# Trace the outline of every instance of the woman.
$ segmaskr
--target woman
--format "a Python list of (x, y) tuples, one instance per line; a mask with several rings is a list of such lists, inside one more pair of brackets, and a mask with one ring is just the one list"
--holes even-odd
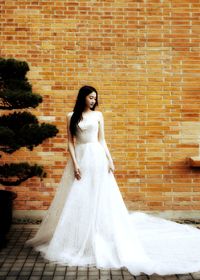
[(104, 126), (102, 113), (95, 111), (98, 101), (98, 95), (95, 87), (85, 86), (80, 89), (73, 112), (68, 114), (67, 120), (68, 126), (68, 148), (71, 157), (65, 169), (58, 189), (54, 199), (35, 237), (25, 243), (32, 246), (43, 255), (45, 259), (62, 265), (95, 266), (99, 268), (117, 268), (125, 267), (133, 274), (138, 275), (143, 272), (149, 275), (155, 273), (162, 275), (200, 271), (200, 231), (192, 226), (179, 224), (139, 212), (129, 214), (121, 196), (118, 186), (113, 175), (114, 167), (111, 156), (107, 147), (104, 136)]

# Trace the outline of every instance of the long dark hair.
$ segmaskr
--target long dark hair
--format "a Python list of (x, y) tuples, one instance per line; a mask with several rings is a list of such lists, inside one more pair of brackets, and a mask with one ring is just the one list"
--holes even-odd
[(94, 105), (94, 106), (90, 109), (94, 111), (96, 106), (98, 105), (98, 95), (97, 90), (93, 87), (85, 85), (86, 86), (81, 87), (78, 94), (74, 108), (73, 113), (71, 117), (70, 126), (70, 131), (72, 136), (75, 136), (77, 131), (78, 125), (78, 124), (82, 119), (82, 114), (85, 108), (86, 102), (85, 104), (85, 100), (86, 96), (93, 92), (97, 93), (96, 94), (96, 101)]

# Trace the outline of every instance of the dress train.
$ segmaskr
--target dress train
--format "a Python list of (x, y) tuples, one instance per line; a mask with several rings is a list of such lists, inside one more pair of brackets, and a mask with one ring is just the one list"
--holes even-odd
[(155, 273), (162, 275), (186, 273), (200, 271), (200, 231), (192, 226), (180, 224), (140, 212), (129, 213), (125, 205), (115, 179), (112, 172), (108, 172), (107, 159), (103, 147), (97, 140), (98, 126), (98, 118), (90, 119), (85, 118), (80, 124), (81, 128), (75, 149), (76, 155), (82, 175), (81, 180), (74, 180), (72, 160), (68, 161), (54, 199), (35, 236), (26, 242), (26, 245), (33, 246), (35, 250), (40, 251), (43, 257), (49, 261), (63, 265), (76, 266), (95, 266), (98, 268), (110, 268), (117, 269), (125, 267), (134, 275), (145, 273), (149, 275)]

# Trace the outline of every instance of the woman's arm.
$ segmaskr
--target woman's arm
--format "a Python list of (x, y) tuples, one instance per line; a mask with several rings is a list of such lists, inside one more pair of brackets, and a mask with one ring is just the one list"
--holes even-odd
[(100, 115), (99, 122), (99, 133), (98, 135), (99, 141), (103, 147), (105, 151), (106, 156), (108, 160), (109, 167), (109, 171), (115, 172), (114, 171), (114, 166), (113, 161), (108, 148), (105, 140), (104, 129), (104, 121), (103, 116), (101, 112), (99, 112), (99, 117)]
[(68, 150), (72, 159), (72, 160), (74, 167), (74, 171), (76, 179), (81, 179), (81, 174), (78, 163), (77, 162), (75, 154), (74, 141), (74, 137), (72, 137), (69, 127), (70, 127), (70, 122), (72, 114), (73, 113), (69, 113), (67, 116), (67, 125), (68, 141)]

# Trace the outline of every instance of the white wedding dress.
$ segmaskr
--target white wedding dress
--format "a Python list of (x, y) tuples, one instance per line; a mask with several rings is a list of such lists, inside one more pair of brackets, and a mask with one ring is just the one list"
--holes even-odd
[(104, 149), (98, 141), (98, 114), (95, 114), (95, 118), (86, 117), (78, 124), (81, 128), (77, 136), (77, 142), (75, 148), (76, 155), (82, 175), (81, 180), (75, 180), (71, 158), (66, 166), (60, 183), (54, 199), (35, 236), (26, 242), (26, 245), (33, 246), (35, 250), (40, 251), (42, 256), (48, 260), (62, 265), (77, 266), (95, 266), (98, 268), (109, 268), (116, 269), (126, 267), (132, 274), (137, 275), (141, 273), (151, 274), (156, 273), (161, 275), (186, 273), (200, 271), (200, 230), (188, 225), (184, 225), (149, 215), (141, 212), (129, 213), (124, 203), (118, 187), (112, 172), (108, 172), (108, 164)]

